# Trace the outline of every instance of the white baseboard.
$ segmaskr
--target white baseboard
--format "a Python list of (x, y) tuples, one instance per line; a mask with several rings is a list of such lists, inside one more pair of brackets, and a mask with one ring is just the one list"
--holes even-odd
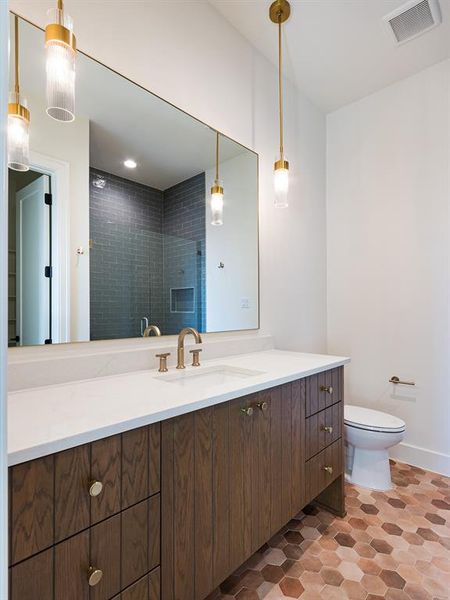
[(450, 477), (450, 455), (437, 452), (410, 444), (401, 443), (390, 450), (390, 457), (394, 459), (414, 466)]

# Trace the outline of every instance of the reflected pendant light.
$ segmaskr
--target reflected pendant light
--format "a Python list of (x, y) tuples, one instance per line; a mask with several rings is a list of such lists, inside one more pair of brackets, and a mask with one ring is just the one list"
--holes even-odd
[(15, 17), (15, 74), (14, 91), (10, 92), (10, 96), (8, 106), (8, 130), (7, 128), (8, 167), (17, 171), (29, 171), (29, 133), (30, 113), (26, 105), (26, 101), (20, 96), (19, 71), (19, 22), (17, 14)]
[(48, 11), (49, 23), (46, 27), (45, 32), (46, 66), (47, 114), (56, 120), (64, 122), (72, 122), (75, 117), (75, 72), (76, 50), (76, 39), (73, 33), (73, 22), (69, 15), (65, 13), (62, 0), (58, 0), (57, 7)]
[(223, 187), (219, 179), (219, 132), (216, 132), (216, 171), (214, 184), (211, 188), (211, 225), (218, 226), (223, 225), (223, 204), (224, 192)]
[(286, 0), (276, 0), (270, 7), (269, 12), (270, 20), (278, 25), (278, 71), (279, 105), (279, 129), (280, 139), (279, 158), (274, 164), (274, 180), (275, 202), (276, 207), (284, 208), (288, 206), (289, 174), (289, 162), (285, 159), (284, 152), (283, 119), (283, 102), (282, 69), (282, 24), (290, 17), (290, 3)]

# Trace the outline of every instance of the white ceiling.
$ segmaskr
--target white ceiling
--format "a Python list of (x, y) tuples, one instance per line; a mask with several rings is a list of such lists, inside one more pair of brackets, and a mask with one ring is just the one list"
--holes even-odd
[[(162, 190), (213, 167), (215, 163), (215, 132), (207, 126), (150, 93), (83, 55), (77, 55), (76, 113), (90, 120), (90, 165), (101, 170)], [(44, 35), (42, 31), (21, 20), (20, 29), (21, 87), (28, 96), (45, 102), (45, 76)], [(247, 150), (232, 140), (221, 136), (221, 161), (227, 160)], [(137, 168), (132, 170), (124, 167), (123, 161), (130, 158), (137, 162)], [(70, 136), (70, 124), (63, 126), (65, 136)]]
[[(295, 82), (300, 90), (323, 110), (329, 112), (419, 71), (450, 56), (450, 0), (439, 0), (443, 19), (441, 25), (417, 38), (400, 46), (395, 46), (384, 27), (382, 17), (403, 4), (406, 0), (290, 0), (292, 7), (291, 17), (285, 26), (285, 65), (289, 78)], [(277, 27), (268, 19), (268, 9), (272, 0), (209, 0), (233, 26), (272, 62), (276, 65), (277, 55)]]

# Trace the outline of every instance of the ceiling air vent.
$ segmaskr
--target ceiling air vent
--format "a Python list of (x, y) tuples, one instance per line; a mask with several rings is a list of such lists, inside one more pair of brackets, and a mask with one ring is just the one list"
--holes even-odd
[(407, 42), (441, 24), (441, 14), (438, 0), (412, 0), (401, 6), (387, 15), (383, 18), (390, 33), (393, 37), (397, 45)]

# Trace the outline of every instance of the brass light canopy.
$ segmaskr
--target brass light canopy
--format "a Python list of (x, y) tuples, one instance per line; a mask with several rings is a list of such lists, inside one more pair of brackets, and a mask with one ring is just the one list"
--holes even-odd
[(275, 206), (283, 208), (288, 206), (289, 172), (289, 164), (284, 155), (284, 133), (283, 128), (284, 124), (283, 105), (282, 54), (282, 24), (286, 22), (289, 18), (291, 13), (290, 3), (286, 0), (275, 0), (271, 5), (269, 9), (269, 19), (278, 26), (278, 81), (279, 103), (279, 134), (280, 138), (279, 149), (279, 159), (274, 162), (274, 176)]
[(223, 225), (223, 202), (224, 190), (219, 178), (219, 149), (220, 135), (218, 131), (216, 131), (216, 170), (214, 183), (211, 189), (211, 213), (212, 217), (210, 225), (219, 226)]
[(19, 19), (16, 14), (14, 20), (15, 42), (15, 74), (14, 91), (10, 93), (8, 108), (8, 167), (14, 170), (24, 172), (29, 170), (29, 134), (30, 112), (20, 94), (19, 69)]
[(73, 21), (64, 9), (63, 0), (57, 0), (57, 7), (48, 11), (50, 22), (46, 27), (45, 34), (47, 85), (47, 114), (56, 120), (64, 122), (72, 122), (75, 117), (75, 71), (76, 49), (76, 38), (73, 32)]

